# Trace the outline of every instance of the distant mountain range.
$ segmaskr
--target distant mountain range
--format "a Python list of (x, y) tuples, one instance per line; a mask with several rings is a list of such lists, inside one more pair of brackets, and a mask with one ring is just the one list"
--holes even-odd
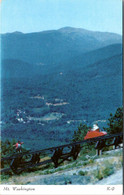
[(18, 32), (4, 34), (1, 36), (2, 42), (1, 40), (2, 48), (2, 59), (14, 59), (24, 61), (31, 64), (44, 65), (48, 65), (50, 66), (51, 64), (55, 65), (62, 62), (64, 63), (65, 62), (69, 59), (87, 52), (113, 44), (120, 43), (122, 43), (122, 36), (113, 33), (95, 32), (82, 29), (67, 27), (56, 30), (46, 31), (35, 33), (31, 33), (25, 34)]
[(24, 34), (20, 32), (9, 33), (1, 35), (2, 43), (2, 76), (7, 78), (10, 77), (30, 77), (34, 75), (40, 74), (51, 73), (55, 71), (64, 71), (77, 68), (78, 67), (83, 67), (96, 62), (103, 59), (103, 60), (118, 54), (122, 53), (122, 38), (120, 35), (112, 33), (96, 32), (86, 30), (77, 28), (66, 27), (58, 30), (45, 31), (37, 33)]

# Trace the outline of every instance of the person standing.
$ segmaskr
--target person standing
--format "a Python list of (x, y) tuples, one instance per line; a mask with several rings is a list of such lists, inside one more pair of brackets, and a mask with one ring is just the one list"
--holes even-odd
[(16, 151), (18, 152), (22, 152), (22, 144), (24, 144), (24, 142), (22, 142), (18, 141), (17, 143), (12, 146), (15, 147)]

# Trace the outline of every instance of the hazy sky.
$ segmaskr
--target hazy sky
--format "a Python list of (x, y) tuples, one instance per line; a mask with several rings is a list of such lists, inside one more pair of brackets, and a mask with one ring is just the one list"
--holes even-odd
[(30, 32), (36, 32), (45, 30), (56, 29), (67, 26), (82, 28), (90, 30), (99, 31), (113, 32), (117, 33), (122, 34), (122, 0), (2, 0), (1, 7), (1, 32), (3, 33), (7, 32), (20, 31), (25, 33)]

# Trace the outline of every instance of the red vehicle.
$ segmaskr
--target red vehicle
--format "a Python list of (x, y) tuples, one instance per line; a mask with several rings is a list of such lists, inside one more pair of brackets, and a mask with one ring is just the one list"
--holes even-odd
[(100, 130), (97, 124), (94, 124), (92, 129), (88, 131), (85, 137), (84, 136), (84, 140), (93, 138), (101, 136), (108, 134), (107, 133), (103, 131), (100, 131)]

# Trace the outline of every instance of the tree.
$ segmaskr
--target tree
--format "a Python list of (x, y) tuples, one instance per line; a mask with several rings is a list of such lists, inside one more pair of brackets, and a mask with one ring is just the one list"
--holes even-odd
[(78, 141), (82, 141), (87, 133), (90, 127), (89, 128), (86, 124), (82, 124), (82, 123), (78, 126), (78, 130), (76, 131), (74, 131), (74, 133), (72, 141), (74, 142)]
[(118, 108), (115, 113), (114, 116), (111, 112), (110, 117), (108, 120), (108, 124), (107, 122), (108, 127), (107, 128), (103, 128), (108, 132), (106, 133), (112, 134), (119, 133), (123, 131), (123, 108), (121, 107), (122, 108)]
[(11, 141), (7, 139), (5, 141), (1, 141), (1, 157), (3, 157), (9, 154), (10, 155), (14, 153), (14, 149), (13, 145), (18, 141), (14, 139)]

